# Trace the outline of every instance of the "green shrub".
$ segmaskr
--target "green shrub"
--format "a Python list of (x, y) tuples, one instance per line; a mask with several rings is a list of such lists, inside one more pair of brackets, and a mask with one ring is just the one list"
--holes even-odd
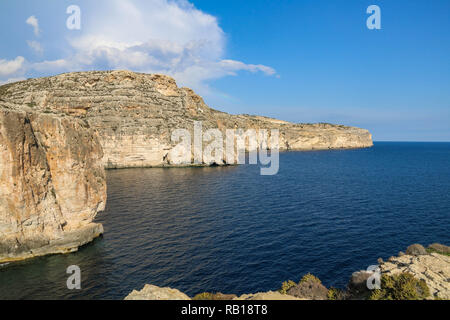
[(214, 295), (214, 294), (207, 292), (203, 292), (198, 294), (193, 297), (193, 300), (212, 300)]
[(193, 300), (232, 300), (237, 297), (235, 294), (223, 294), (219, 292), (217, 293), (203, 292), (194, 296)]
[(290, 280), (283, 282), (282, 285), (281, 289), (279, 289), (279, 292), (283, 294), (287, 294), (287, 291), (291, 288), (296, 286), (297, 285), (294, 281)]
[(304, 275), (302, 279), (301, 279), (299, 283), (308, 282), (315, 282), (321, 284), (321, 280), (315, 276), (309, 273), (305, 275)]
[(450, 258), (450, 253), (448, 253), (436, 250), (436, 249), (431, 248), (427, 248), (426, 251), (429, 253), (437, 253), (442, 255), (449, 256)]
[(430, 294), (429, 289), (424, 280), (420, 280), (415, 278), (412, 274), (406, 272), (393, 275), (388, 275), (384, 274), (381, 278), (381, 289), (374, 290), (369, 298), (371, 300), (421, 300), (427, 298)]
[(321, 280), (313, 275), (309, 273), (305, 275), (304, 275), (298, 284), (295, 282), (291, 280), (286, 281), (282, 283), (282, 287), (278, 291), (283, 294), (287, 294), (287, 293), (291, 288), (295, 287), (299, 284), (306, 282), (312, 282), (316, 283), (321, 284)]
[(328, 291), (327, 296), (328, 300), (344, 300), (345, 296), (345, 292), (339, 289), (333, 287), (329, 287), (331, 288)]

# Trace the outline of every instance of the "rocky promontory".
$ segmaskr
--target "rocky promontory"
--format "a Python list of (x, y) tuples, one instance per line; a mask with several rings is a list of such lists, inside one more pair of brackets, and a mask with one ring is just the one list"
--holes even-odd
[[(203, 129), (217, 128), (223, 131), (227, 129), (267, 129), (280, 129), (279, 150), (315, 150), (349, 148), (363, 148), (372, 146), (372, 136), (367, 130), (340, 125), (324, 124), (297, 124), (260, 116), (240, 115), (232, 115), (212, 109), (205, 104), (202, 98), (188, 88), (179, 88), (173, 78), (164, 75), (135, 73), (128, 71), (98, 71), (61, 74), (57, 76), (23, 81), (0, 87), (1, 99), (19, 105), (26, 105), (41, 112), (69, 116), (83, 120), (98, 134), (104, 153), (103, 162), (106, 168), (150, 167), (176, 165), (176, 161), (171, 159), (170, 152), (175, 145), (171, 140), (171, 134), (176, 129), (187, 129), (192, 132), (194, 121), (201, 121)], [(203, 164), (207, 165), (211, 164), (210, 159), (203, 159)]]
[[(178, 87), (174, 79), (163, 75), (134, 73), (129, 71), (73, 72), (45, 78), (27, 80), (0, 86), (0, 262), (8, 262), (53, 253), (71, 252), (101, 234), (103, 230), (101, 225), (93, 222), (97, 213), (105, 208), (106, 196), (105, 168), (172, 166), (179, 164), (171, 158), (170, 151), (177, 145), (171, 141), (171, 133), (176, 129), (186, 129), (192, 132), (194, 122), (201, 122), (204, 130), (214, 128), (223, 131), (227, 129), (279, 130), (279, 150), (300, 150), (372, 147), (372, 138), (367, 130), (339, 125), (323, 124), (298, 124), (257, 116), (227, 114), (210, 108), (191, 89)], [(231, 164), (226, 162), (217, 163), (203, 157), (198, 165)]]

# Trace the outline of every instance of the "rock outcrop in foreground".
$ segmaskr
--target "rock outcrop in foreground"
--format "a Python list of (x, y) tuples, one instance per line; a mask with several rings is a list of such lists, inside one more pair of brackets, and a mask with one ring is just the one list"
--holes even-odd
[[(145, 285), (143, 289), (139, 291), (133, 290), (124, 300), (192, 300), (190, 297), (176, 289), (168, 288), (167, 287), (163, 288), (152, 285)], [(280, 293), (276, 291), (270, 291), (268, 292), (261, 292), (253, 294), (245, 294), (238, 297), (234, 295), (224, 295), (219, 293), (213, 295), (222, 297), (212, 300), (304, 300), (306, 299), (297, 298), (293, 296)], [(200, 299), (203, 300), (208, 300), (206, 299)]]
[(163, 288), (158, 287), (153, 285), (145, 285), (143, 289), (139, 291), (135, 290), (128, 295), (125, 300), (190, 300), (190, 298), (185, 294), (176, 289), (168, 288), (167, 287)]
[(52, 253), (60, 253), (71, 252), (104, 232), (102, 226), (92, 222), (97, 212), (104, 209), (106, 201), (106, 188), (105, 173), (101, 160), (103, 155), (101, 146), (96, 135), (83, 121), (69, 117), (36, 112), (30, 108), (6, 103), (0, 101), (0, 262), (14, 261)]
[[(450, 300), (450, 247), (439, 244), (432, 244), (426, 249), (417, 244), (410, 246), (407, 251), (412, 254), (401, 253), (398, 257), (391, 257), (388, 262), (380, 261), (379, 265), (381, 272), (381, 290), (368, 290), (367, 281), (374, 274), (366, 271), (358, 271), (353, 273), (345, 290), (324, 287), (319, 279), (310, 274), (305, 275), (298, 284), (292, 281), (285, 281), (279, 291), (262, 292), (254, 294), (245, 294), (238, 297), (234, 294), (210, 293), (201, 293), (192, 298), (194, 300), (327, 300), (337, 300), (388, 299), (439, 299)], [(175, 289), (163, 288), (147, 284), (140, 292), (135, 290), (124, 300), (191, 300), (188, 296)], [(393, 285), (386, 288), (386, 282)]]
[[(204, 132), (209, 128), (228, 129), (280, 129), (279, 150), (299, 150), (357, 148), (369, 147), (373, 145), (371, 135), (367, 130), (339, 125), (323, 124), (296, 124), (260, 116), (232, 115), (209, 108), (200, 97), (189, 88), (178, 88), (174, 79), (163, 75), (137, 73), (126, 71), (112, 71), (110, 72), (86, 72), (62, 74), (58, 76), (28, 80), (0, 87), (0, 94), (3, 100), (20, 105), (27, 105), (42, 112), (71, 116), (82, 119), (98, 133), (104, 152), (103, 162), (106, 168), (169, 166), (178, 164), (171, 157), (169, 152), (175, 145), (171, 140), (171, 134), (176, 129), (189, 129), (192, 133), (194, 121), (201, 121)], [(212, 159), (203, 159), (203, 164), (207, 165), (212, 164)]]
[(406, 272), (411, 274), (418, 279), (424, 280), (428, 287), (432, 296), (443, 299), (450, 300), (450, 256), (429, 250), (432, 252), (421, 254), (412, 255), (406, 254), (396, 257), (392, 257), (387, 261), (382, 263), (380, 267), (383, 274), (393, 275)]

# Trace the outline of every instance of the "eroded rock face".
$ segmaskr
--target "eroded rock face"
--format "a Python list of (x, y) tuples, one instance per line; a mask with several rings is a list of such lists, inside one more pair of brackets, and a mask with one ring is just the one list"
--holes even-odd
[(103, 230), (102, 226), (92, 222), (97, 212), (104, 209), (106, 201), (106, 186), (104, 169), (101, 160), (103, 155), (100, 143), (94, 132), (85, 125), (81, 120), (37, 112), (25, 106), (0, 102), (0, 262), (14, 261), (46, 254), (70, 252), (101, 234)]
[[(203, 130), (214, 128), (222, 130), (231, 129), (280, 130), (279, 150), (299, 150), (372, 147), (372, 137), (367, 130), (351, 127), (327, 124), (296, 124), (258, 116), (240, 115), (232, 115), (209, 108), (200, 97), (189, 88), (178, 88), (174, 80), (168, 76), (136, 73), (125, 71), (112, 71), (110, 72), (85, 72), (64, 74), (52, 77), (28, 80), (2, 87), (3, 100), (29, 106), (45, 112), (68, 115), (84, 119), (99, 135), (104, 152), (103, 163), (108, 168), (168, 166), (177, 165), (177, 161), (171, 158), (170, 151), (176, 146), (171, 140), (171, 134), (176, 129), (188, 129), (193, 136), (193, 121), (202, 121)], [(213, 163), (213, 159), (203, 158), (202, 163), (207, 165)], [(253, 147), (247, 146), (250, 151)]]
[(190, 297), (176, 289), (169, 288), (167, 287), (163, 288), (152, 285), (146, 284), (143, 289), (139, 291), (133, 290), (124, 300), (191, 300)]
[(410, 273), (419, 279), (423, 279), (429, 288), (432, 296), (447, 300), (450, 299), (450, 257), (448, 256), (436, 253), (430, 253), (432, 254), (418, 255), (409, 255), (407, 254), (400, 257), (393, 257), (387, 262), (380, 265), (381, 271), (389, 275), (405, 272)]
[[(176, 289), (165, 287), (164, 288), (152, 285), (146, 284), (142, 290), (134, 290), (123, 300), (192, 300), (189, 296)], [(225, 295), (219, 294), (222, 296), (213, 295), (215, 296), (209, 300), (306, 300), (289, 295), (283, 294), (276, 292), (270, 291), (268, 292), (261, 292), (253, 294), (245, 294), (238, 297), (235, 295)]]

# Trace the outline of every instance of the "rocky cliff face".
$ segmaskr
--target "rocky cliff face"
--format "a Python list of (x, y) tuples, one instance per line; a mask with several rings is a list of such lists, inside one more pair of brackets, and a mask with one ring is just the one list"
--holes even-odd
[(28, 107), (15, 105), (0, 101), (0, 262), (13, 261), (51, 253), (61, 253), (73, 251), (103, 232), (102, 226), (92, 222), (97, 212), (104, 209), (106, 198), (106, 190), (105, 175), (101, 160), (103, 155), (100, 143), (94, 132), (85, 125), (81, 120), (37, 112)]
[[(170, 151), (176, 145), (171, 142), (171, 134), (176, 129), (188, 129), (192, 134), (194, 121), (202, 121), (203, 131), (211, 128), (226, 129), (280, 129), (279, 150), (299, 150), (372, 147), (372, 137), (367, 130), (351, 127), (327, 124), (296, 124), (264, 117), (244, 115), (232, 115), (209, 108), (200, 97), (188, 88), (178, 88), (174, 80), (168, 76), (135, 73), (126, 71), (112, 71), (110, 72), (87, 72), (63, 74), (53, 77), (28, 80), (2, 87), (2, 96), (5, 101), (28, 106), (36, 110), (63, 115), (68, 115), (85, 120), (99, 135), (104, 152), (103, 163), (108, 168), (167, 166), (177, 164), (170, 156)], [(203, 164), (212, 164), (211, 159), (203, 159)]]

